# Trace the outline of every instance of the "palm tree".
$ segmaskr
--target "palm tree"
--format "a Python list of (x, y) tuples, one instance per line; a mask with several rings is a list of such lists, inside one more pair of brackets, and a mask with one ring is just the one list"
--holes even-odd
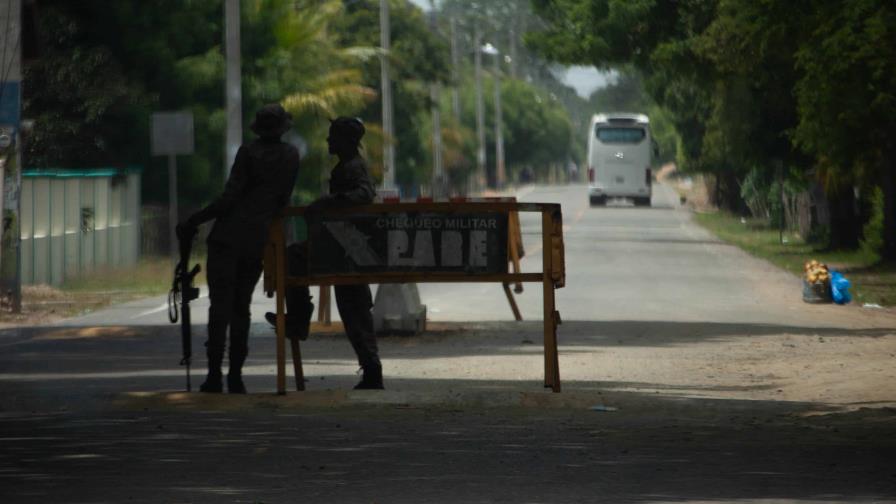
[(339, 48), (336, 37), (329, 29), (344, 12), (340, 0), (255, 0), (249, 2), (243, 13), (245, 23), (259, 39), (260, 52), (250, 64), (251, 70), (244, 70), (247, 91), (253, 101), (259, 105), (274, 100), (278, 101), (294, 116), (294, 129), (305, 139), (309, 149), (303, 160), (303, 168), (300, 174), (300, 184), (313, 193), (319, 189), (320, 178), (328, 163), (324, 140), (329, 119), (342, 115), (356, 115), (365, 104), (376, 97), (376, 92), (363, 84), (361, 63), (378, 54), (378, 49), (366, 47)]

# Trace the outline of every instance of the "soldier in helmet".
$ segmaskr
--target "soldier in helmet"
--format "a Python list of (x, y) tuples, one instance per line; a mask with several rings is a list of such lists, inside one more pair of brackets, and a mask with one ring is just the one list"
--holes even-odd
[[(329, 183), (329, 194), (314, 201), (306, 210), (306, 220), (312, 223), (320, 212), (326, 209), (373, 203), (375, 191), (366, 162), (359, 152), (360, 141), (365, 132), (364, 124), (357, 118), (340, 117), (332, 121), (327, 138), (329, 153), (337, 156), (339, 161), (333, 169)], [(382, 369), (371, 314), (372, 298), (369, 286), (364, 284), (334, 286), (337, 307), (348, 337), (363, 371), (362, 380), (356, 385), (356, 389), (383, 389)], [(286, 292), (287, 303), (286, 333), (289, 338), (307, 339), (312, 307), (308, 287), (291, 287)], [(307, 271), (307, 243), (300, 243), (288, 247), (290, 275), (304, 276)], [(273, 326), (276, 321), (275, 314), (268, 312), (265, 317)], [(310, 226), (312, 234), (316, 227)]]
[(298, 172), (300, 160), (297, 149), (279, 139), (291, 126), (291, 116), (278, 104), (268, 104), (258, 111), (250, 127), (259, 138), (241, 147), (238, 151), (223, 193), (210, 204), (177, 226), (177, 234), (180, 240), (191, 239), (196, 234), (198, 226), (210, 220), (215, 221), (207, 240), (208, 249), (206, 270), (210, 301), (207, 344), (208, 376), (200, 388), (202, 392), (219, 393), (223, 390), (222, 365), (228, 329), (230, 338), (227, 384), (229, 393), (246, 393), (242, 378), (242, 367), (248, 353), (251, 296), (262, 271), (263, 249), (267, 239), (271, 222), (289, 202)]

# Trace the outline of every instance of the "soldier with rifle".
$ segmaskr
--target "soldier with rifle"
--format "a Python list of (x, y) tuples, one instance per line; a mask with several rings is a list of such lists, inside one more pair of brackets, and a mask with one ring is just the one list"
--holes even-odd
[(272, 221), (288, 204), (297, 177), (300, 159), (297, 149), (279, 138), (291, 128), (291, 116), (278, 104), (268, 104), (258, 111), (250, 127), (259, 138), (240, 147), (222, 194), (206, 207), (191, 216), (177, 226), (177, 236), (181, 242), (192, 240), (201, 224), (214, 219), (214, 224), (207, 238), (207, 258), (206, 271), (209, 293), (208, 339), (207, 344), (208, 374), (199, 391), (210, 393), (223, 392), (222, 365), (228, 330), (230, 338), (227, 384), (229, 393), (246, 393), (242, 377), (242, 366), (248, 354), (251, 298), (262, 270), (263, 251)]
[[(359, 151), (360, 141), (366, 131), (363, 124), (358, 118), (340, 117), (332, 120), (327, 138), (329, 153), (338, 157), (338, 162), (331, 172), (328, 195), (322, 196), (310, 204), (306, 210), (305, 215), (311, 237), (320, 232), (319, 217), (324, 210), (372, 203), (376, 193), (365, 161)], [(382, 371), (371, 311), (373, 305), (370, 288), (367, 284), (334, 285), (337, 307), (347, 335), (363, 372), (362, 378), (354, 389), (383, 389)], [(309, 325), (313, 309), (307, 286), (290, 286), (286, 292), (286, 335), (290, 338), (306, 339), (308, 335)], [(307, 272), (307, 242), (300, 242), (287, 248), (289, 272), (291, 276), (305, 276)], [(265, 317), (272, 325), (276, 325), (276, 315), (269, 311)]]

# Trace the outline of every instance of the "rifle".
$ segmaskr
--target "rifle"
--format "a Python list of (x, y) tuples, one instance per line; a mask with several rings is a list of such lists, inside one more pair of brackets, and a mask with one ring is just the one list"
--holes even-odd
[(186, 366), (186, 391), (191, 392), (190, 369), (192, 353), (191, 330), (191, 315), (189, 303), (199, 297), (199, 288), (193, 286), (194, 277), (201, 271), (200, 265), (196, 264), (191, 270), (187, 270), (190, 257), (193, 237), (195, 233), (195, 229), (191, 232), (178, 233), (180, 259), (175, 268), (173, 282), (168, 299), (169, 319), (171, 323), (178, 323), (178, 307), (180, 311), (182, 346), (182, 358), (179, 365)]

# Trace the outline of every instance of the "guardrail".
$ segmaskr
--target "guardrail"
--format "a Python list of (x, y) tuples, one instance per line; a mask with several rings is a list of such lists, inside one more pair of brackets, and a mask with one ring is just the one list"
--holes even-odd
[[(545, 203), (519, 203), (508, 197), (473, 201), (397, 203), (379, 203), (328, 211), (315, 224), (319, 232), (309, 233), (308, 276), (292, 277), (286, 275), (286, 242), (284, 220), (304, 215), (305, 207), (290, 207), (272, 224), (264, 262), (265, 291), (275, 294), (277, 318), (277, 393), (286, 393), (285, 353), (285, 290), (288, 285), (323, 285), (396, 283), (501, 282), (510, 297), (508, 285), (541, 281), (543, 288), (545, 387), (557, 392), (561, 391), (557, 345), (557, 327), (561, 322), (555, 303), (555, 289), (565, 286), (565, 261), (561, 205)], [(518, 221), (514, 222), (514, 212), (541, 212), (542, 232), (542, 270), (538, 272), (519, 272), (520, 238)], [(290, 339), (297, 390), (304, 391), (304, 378), (299, 341)], [(508, 271), (508, 263), (514, 265), (514, 271)]]

